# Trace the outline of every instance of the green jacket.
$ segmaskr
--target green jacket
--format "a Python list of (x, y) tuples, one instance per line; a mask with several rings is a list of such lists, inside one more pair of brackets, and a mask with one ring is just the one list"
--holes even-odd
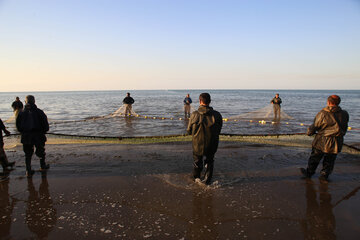
[(343, 143), (343, 138), (347, 131), (349, 118), (349, 114), (344, 110), (337, 106), (333, 107), (327, 106), (320, 111), (316, 116), (312, 125), (308, 129), (307, 134), (310, 136), (316, 134), (316, 135), (312, 143), (313, 148), (320, 150), (325, 153), (337, 154), (341, 151)]
[(192, 139), (193, 153), (196, 155), (212, 155), (216, 153), (218, 146), (219, 141), (219, 137), (221, 130), (223, 122), (221, 114), (213, 109), (212, 107), (206, 106), (200, 106), (198, 110), (193, 112), (190, 117), (187, 132), (192, 135)]

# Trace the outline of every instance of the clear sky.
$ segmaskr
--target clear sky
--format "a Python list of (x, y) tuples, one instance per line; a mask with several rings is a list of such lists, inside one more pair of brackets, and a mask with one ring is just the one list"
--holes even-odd
[(360, 89), (360, 0), (282, 0), (238, 0), (234, 1), (224, 0), (131, 0), (125, 1), (95, 0), (42, 0), (0, 0), (0, 91), (95, 90), (152, 89)]

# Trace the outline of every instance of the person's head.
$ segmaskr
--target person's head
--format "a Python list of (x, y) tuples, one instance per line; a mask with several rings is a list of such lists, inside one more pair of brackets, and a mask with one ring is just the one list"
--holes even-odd
[(278, 92), (275, 96), (277, 99), (279, 97), (279, 93)]
[(187, 94), (186, 97), (189, 98), (190, 96), (190, 94)]
[(20, 100), (19, 97), (16, 97), (16, 101), (19, 101)]
[(208, 93), (201, 93), (199, 97), (200, 105), (203, 105), (208, 106), (210, 104), (211, 100), (210, 94)]
[(128, 97), (130, 97), (130, 93), (128, 91), (126, 95)]
[(35, 97), (32, 95), (28, 95), (27, 97), (26, 95), (25, 102), (27, 104), (35, 104)]
[(338, 106), (340, 104), (341, 100), (341, 98), (337, 95), (332, 95), (328, 97), (327, 101), (327, 105), (330, 106)]

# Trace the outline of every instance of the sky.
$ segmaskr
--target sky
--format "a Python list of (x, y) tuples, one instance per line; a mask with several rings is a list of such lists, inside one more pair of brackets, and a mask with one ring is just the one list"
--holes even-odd
[(0, 0), (0, 92), (23, 91), (114, 90), (171, 89), (360, 89), (360, 0), (282, 0), (232, 0), (131, 0), (127, 1), (93, 0), (50, 0)]

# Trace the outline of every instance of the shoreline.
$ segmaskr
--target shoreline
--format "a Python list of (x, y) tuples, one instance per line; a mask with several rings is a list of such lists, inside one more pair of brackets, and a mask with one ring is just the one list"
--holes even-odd
[[(128, 144), (132, 145), (145, 144), (173, 143), (178, 142), (191, 142), (192, 137), (189, 135), (180, 135), (158, 136), (125, 137), (114, 137), (84, 136), (60, 134), (47, 134), (47, 139), (46, 145), (61, 144)], [(255, 143), (278, 146), (298, 147), (311, 148), (311, 143), (314, 137), (310, 137), (304, 134), (279, 134), (257, 135), (238, 135), (222, 134), (220, 137), (220, 142), (232, 142)], [(4, 137), (5, 149), (10, 149), (20, 145), (20, 134), (14, 134), (8, 137)], [(354, 143), (350, 144), (344, 144), (342, 151), (343, 153), (360, 154), (360, 143)]]
[[(233, 141), (221, 141), (216, 155), (213, 181), (210, 186), (199, 185), (191, 180), (192, 162), (191, 142), (187, 141), (164, 143), (138, 144), (110, 144), (99, 141), (86, 144), (82, 143), (74, 144), (59, 143), (46, 145), (47, 161), (51, 167), (45, 176), (37, 171), (31, 179), (24, 177), (25, 170), (24, 155), (19, 145), (7, 151), (8, 159), (16, 161), (16, 168), (10, 172), (8, 179), (0, 181), (1, 199), (0, 229), (11, 238), (20, 239), (29, 237), (55, 239), (71, 238), (84, 239), (205, 239), (279, 239), (330, 238), (334, 235), (340, 239), (355, 239), (360, 233), (357, 224), (360, 220), (359, 193), (360, 167), (358, 154), (343, 153), (339, 155), (328, 184), (323, 184), (317, 179), (319, 172), (310, 180), (301, 179), (298, 168), (305, 166), (310, 152), (309, 148), (284, 146)], [(39, 161), (34, 155), (32, 163), (33, 169), (38, 170)]]

